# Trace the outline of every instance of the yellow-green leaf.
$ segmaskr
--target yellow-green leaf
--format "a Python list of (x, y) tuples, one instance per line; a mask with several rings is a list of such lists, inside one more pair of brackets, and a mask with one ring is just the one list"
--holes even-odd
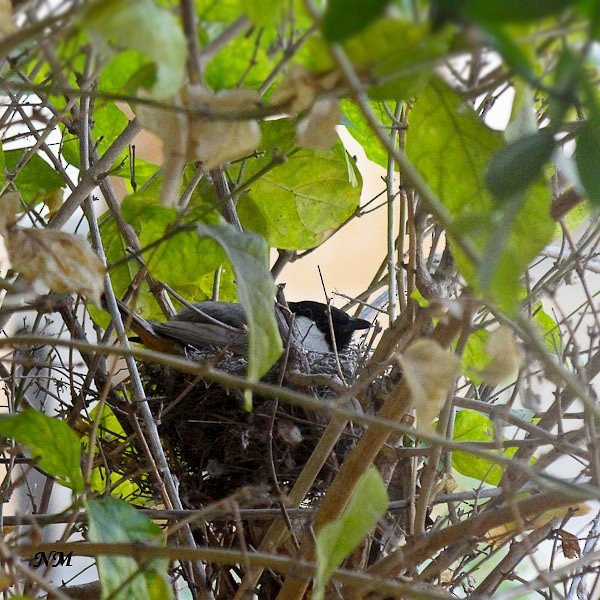
[(40, 467), (49, 475), (56, 478), (57, 482), (77, 492), (83, 491), (84, 484), (80, 465), (81, 453), (81, 446), (79, 438), (73, 430), (63, 421), (58, 418), (53, 418), (33, 409), (29, 409), (14, 415), (0, 415), (0, 435), (11, 438), (27, 447), (33, 458), (37, 460)]
[[(235, 273), (238, 299), (246, 314), (249, 332), (248, 380), (257, 381), (274, 363), (282, 352), (282, 344), (274, 312), (275, 288), (269, 269), (269, 260), (268, 248), (263, 238), (251, 232), (240, 232), (227, 222), (217, 226), (198, 225), (198, 235), (212, 238), (218, 242), (227, 255)], [(247, 391), (245, 395), (247, 409), (251, 409), (251, 394)]]
[[(140, 564), (133, 558), (126, 556), (104, 556), (100, 555), (97, 560), (98, 571), (102, 588), (102, 598), (109, 598), (135, 600), (146, 600), (160, 597), (168, 600), (173, 597), (172, 588), (165, 583), (169, 580), (166, 571), (169, 562), (164, 559), (152, 559)], [(88, 541), (106, 544), (117, 543), (129, 543), (134, 547), (136, 543), (164, 545), (160, 527), (125, 502), (109, 497), (97, 500), (90, 500), (85, 504), (88, 517)], [(153, 590), (161, 590), (159, 596)]]
[(126, 0), (104, 0), (93, 4), (84, 12), (81, 22), (82, 27), (105, 42), (111, 40), (119, 46), (137, 50), (150, 58), (156, 67), (156, 81), (151, 91), (156, 99), (166, 99), (175, 93), (181, 86), (184, 77), (187, 54), (187, 45), (181, 28), (176, 18), (170, 11), (151, 0), (137, 0), (133, 2)]
[(332, 573), (341, 563), (361, 542), (385, 513), (389, 502), (387, 491), (380, 474), (375, 468), (371, 467), (358, 482), (347, 506), (339, 518), (327, 524), (317, 533), (316, 542), (317, 572), (312, 596), (313, 600), (320, 600), (323, 596), (325, 587)]

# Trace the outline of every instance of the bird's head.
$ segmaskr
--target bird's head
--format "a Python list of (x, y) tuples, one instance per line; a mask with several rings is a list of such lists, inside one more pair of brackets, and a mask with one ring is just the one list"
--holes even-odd
[(333, 352), (334, 348), (329, 317), (330, 313), (335, 343), (335, 348), (339, 351), (344, 351), (350, 343), (354, 332), (358, 330), (371, 328), (371, 323), (364, 319), (352, 317), (338, 308), (314, 301), (288, 302), (290, 310), (296, 315), (296, 325), (300, 331), (304, 347), (309, 350), (321, 352)]

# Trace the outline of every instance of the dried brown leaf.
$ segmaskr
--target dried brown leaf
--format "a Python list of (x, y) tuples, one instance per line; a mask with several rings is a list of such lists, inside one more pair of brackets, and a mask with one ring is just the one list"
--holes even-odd
[(486, 352), (490, 358), (490, 361), (484, 369), (478, 373), (487, 385), (498, 385), (515, 376), (520, 369), (523, 359), (523, 353), (512, 330), (506, 326), (502, 326), (491, 333), (485, 347)]
[(412, 396), (412, 403), (416, 410), (418, 427), (425, 432), (430, 432), (432, 428), (432, 421), (437, 417), (447, 395), (453, 386), (454, 380), (460, 371), (460, 358), (444, 349), (436, 342), (432, 340), (420, 339), (409, 346), (398, 359), (400, 363)]
[[(233, 118), (236, 112), (244, 113), (261, 103), (256, 92), (248, 89), (224, 90), (216, 93), (202, 86), (188, 86), (179, 93), (176, 102), (187, 108), (192, 109), (190, 113), (165, 111), (149, 105), (139, 105), (137, 112), (138, 118), (144, 127), (158, 136), (163, 142), (165, 166), (162, 200), (168, 206), (173, 206), (177, 201), (183, 168), (187, 163), (201, 161), (205, 170), (211, 170), (229, 161), (239, 159), (255, 151), (261, 139), (260, 129), (256, 120), (242, 118), (238, 120)], [(211, 113), (230, 113), (231, 119), (221, 119), (207, 115)]]
[(18, 193), (14, 192), (7, 192), (2, 195), (0, 199), (0, 235), (6, 237), (7, 232), (16, 222), (16, 217), (20, 204), (20, 198)]
[(0, 575), (0, 591), (4, 591), (15, 584), (16, 583), (8, 572), (1, 572)]
[(44, 199), (44, 203), (49, 210), (47, 217), (49, 218), (53, 217), (63, 204), (64, 189), (60, 188), (50, 192), (45, 195)]
[(444, 586), (446, 585), (450, 585), (453, 581), (454, 575), (454, 571), (450, 569), (445, 569), (440, 575), (440, 584)]
[(55, 292), (80, 294), (99, 304), (103, 287), (104, 267), (85, 239), (80, 236), (53, 230), (42, 230), (13, 227), (6, 232), (5, 236), (7, 249), (11, 263), (25, 278), (35, 283), (42, 283)]
[[(523, 523), (524, 529), (530, 531), (539, 529), (545, 526), (553, 519), (562, 519), (573, 515), (582, 516), (589, 513), (591, 510), (590, 506), (583, 502), (548, 510), (540, 515)], [(521, 531), (520, 525), (513, 521), (491, 529), (486, 533), (485, 538), (489, 541), (498, 545), (503, 544), (513, 537), (517, 533)]]
[(271, 103), (276, 106), (280, 106), (284, 110), (293, 114), (296, 114), (309, 108), (315, 100), (316, 94), (320, 87), (318, 80), (307, 70), (302, 67), (296, 66), (289, 71), (284, 77), (278, 87), (274, 92), (271, 98)]
[(581, 550), (577, 536), (573, 534), (562, 529), (558, 529), (557, 532), (561, 538), (562, 548), (563, 553), (565, 557), (571, 559), (578, 558), (581, 554)]
[(296, 142), (299, 146), (309, 148), (326, 150), (335, 144), (338, 139), (336, 127), (342, 117), (342, 113), (339, 100), (332, 98), (325, 98), (315, 102), (311, 108), (307, 116), (298, 123), (296, 130)]
[(12, 5), (10, 0), (0, 0), (0, 37), (9, 35), (13, 33), (18, 29), (12, 19)]
[(448, 494), (454, 492), (458, 487), (458, 483), (454, 477), (449, 472), (443, 475), (441, 482), (441, 489), (444, 493)]
[(285, 113), (296, 114), (303, 112), (313, 105), (319, 92), (329, 91), (339, 86), (341, 77), (338, 71), (334, 70), (317, 75), (300, 66), (295, 66), (287, 72), (271, 97), (271, 104), (279, 108)]

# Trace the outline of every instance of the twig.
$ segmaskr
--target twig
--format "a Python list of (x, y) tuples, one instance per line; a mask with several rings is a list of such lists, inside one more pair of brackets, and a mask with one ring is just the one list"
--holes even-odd
[[(79, 543), (22, 545), (14, 548), (15, 554), (21, 556), (32, 556), (37, 552), (60, 551), (64, 553), (72, 552), (80, 556), (128, 556), (144, 562), (157, 558), (176, 560), (189, 560), (209, 562), (226, 565), (235, 565), (247, 561), (250, 566), (273, 569), (278, 572), (295, 575), (309, 579), (315, 574), (315, 564), (275, 554), (259, 553), (251, 553), (244, 556), (240, 551), (210, 548), (160, 547), (140, 544), (134, 545), (127, 543), (96, 543), (84, 542)], [(432, 586), (413, 584), (406, 584), (387, 581), (343, 569), (336, 569), (332, 575), (332, 579), (346, 585), (361, 586), (385, 596), (400, 597), (417, 600), (452, 600), (453, 596), (443, 590)], [(69, 600), (64, 595), (61, 600)]]

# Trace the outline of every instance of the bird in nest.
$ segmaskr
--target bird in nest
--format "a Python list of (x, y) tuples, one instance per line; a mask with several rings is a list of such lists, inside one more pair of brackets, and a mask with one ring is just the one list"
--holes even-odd
[[(245, 314), (241, 305), (237, 303), (212, 301), (205, 301), (187, 305), (181, 309), (169, 320), (160, 322), (148, 320), (133, 312), (125, 303), (117, 299), (117, 305), (123, 320), (138, 336), (131, 341), (139, 341), (149, 349), (176, 354), (183, 353), (187, 347), (198, 349), (209, 347), (226, 348), (235, 353), (242, 354), (247, 353), (247, 323)], [(294, 317), (292, 330), (296, 338), (306, 351), (323, 353), (340, 352), (347, 350), (353, 335), (357, 331), (371, 328), (371, 323), (364, 319), (352, 317), (342, 310), (320, 302), (306, 300), (287, 304)]]

